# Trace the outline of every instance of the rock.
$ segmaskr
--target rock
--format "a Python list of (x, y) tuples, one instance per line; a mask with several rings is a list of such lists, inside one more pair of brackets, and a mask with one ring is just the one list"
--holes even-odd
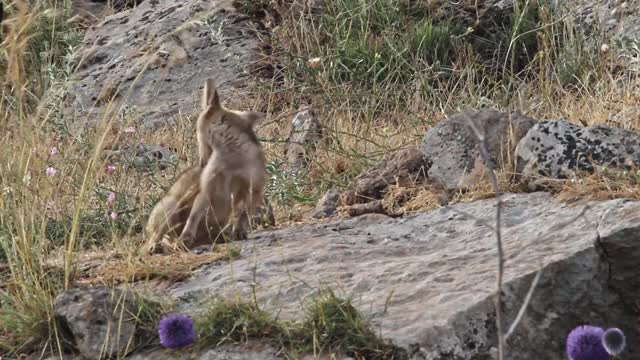
[(185, 360), (189, 359), (206, 360), (271, 360), (282, 359), (277, 356), (277, 352), (273, 349), (268, 347), (264, 349), (255, 349), (247, 348), (247, 344), (243, 344), (244, 348), (240, 345), (223, 345), (218, 348), (209, 350), (196, 354), (191, 354), (188, 352), (178, 352), (165, 349), (154, 349), (148, 350), (130, 357), (127, 359), (134, 360), (169, 360), (178, 359)]
[(76, 127), (88, 122), (102, 120), (104, 111), (108, 108), (143, 120), (144, 125), (154, 127), (174, 124), (176, 116), (180, 113), (188, 115), (199, 110), (199, 94), (207, 77), (214, 78), (223, 98), (231, 99), (243, 94), (248, 74), (257, 62), (261, 49), (255, 30), (261, 25), (236, 12), (229, 0), (187, 0), (178, 2), (171, 0), (142, 1), (136, 7), (108, 16), (87, 32), (77, 58), (82, 61), (68, 91), (69, 95), (65, 103), (66, 119), (75, 119)]
[[(495, 217), (495, 199), (488, 199), (401, 218), (391, 218), (373, 214), (336, 222), (303, 226), (262, 233), (243, 245), (240, 258), (234, 260), (232, 274), (227, 264), (213, 264), (171, 288), (169, 294), (185, 301), (181, 305), (188, 313), (205, 305), (206, 294), (249, 297), (255, 289), (261, 308), (278, 314), (279, 319), (301, 319), (304, 301), (321, 286), (332, 286), (340, 295), (347, 294), (354, 299), (354, 303), (383, 337), (407, 349), (414, 349), (414, 359), (491, 359), (497, 341), (493, 297), (495, 293), (496, 263), (495, 236), (481, 221), (492, 223)], [(509, 360), (564, 359), (564, 342), (568, 333), (576, 326), (586, 323), (602, 326), (619, 326), (626, 333), (629, 344), (627, 355), (640, 352), (640, 329), (633, 324), (638, 315), (632, 303), (640, 296), (640, 267), (636, 266), (640, 253), (640, 202), (621, 199), (586, 203), (589, 207), (581, 218), (584, 207), (556, 203), (548, 193), (505, 194), (502, 225), (505, 258), (504, 301), (507, 324), (513, 320), (538, 269), (544, 270), (522, 321), (509, 341)], [(462, 216), (460, 210), (473, 217)]]
[(336, 213), (340, 197), (340, 191), (336, 188), (332, 188), (325, 193), (318, 201), (315, 209), (311, 217), (317, 219), (329, 217)]
[(162, 145), (152, 144), (144, 144), (140, 143), (131, 146), (127, 146), (117, 150), (105, 150), (104, 155), (110, 158), (123, 160), (131, 166), (141, 170), (149, 170), (155, 167), (161, 169), (165, 169), (170, 165), (175, 165), (177, 162), (177, 156), (174, 151)]
[(385, 214), (386, 212), (382, 200), (375, 200), (367, 203), (356, 204), (346, 207), (345, 209), (348, 215), (352, 217), (359, 216), (366, 214), (376, 213), (379, 214)]
[(388, 186), (397, 183), (401, 186), (406, 186), (410, 184), (426, 180), (426, 172), (429, 167), (429, 163), (418, 149), (414, 148), (407, 148), (386, 156), (378, 163), (370, 169), (355, 178), (341, 197), (342, 205), (351, 205), (368, 202), (374, 200), (381, 199)]
[(499, 169), (502, 165), (507, 163), (519, 141), (535, 123), (535, 120), (516, 112), (511, 114), (490, 109), (474, 112), (469, 112), (456, 114), (449, 117), (428, 130), (422, 140), (422, 150), (427, 160), (432, 164), (428, 172), (429, 179), (440, 183), (450, 189), (457, 189), (469, 187), (483, 180), (487, 174), (487, 165), (481, 155), (477, 137), (469, 125), (469, 121), (473, 122), (478, 131), (483, 134), (491, 160), (490, 168)]
[(103, 1), (79, 0), (71, 0), (71, 4), (70, 8), (71, 14), (69, 22), (81, 25), (86, 28), (91, 24), (95, 24), (96, 20), (101, 20), (105, 17), (110, 14), (112, 10), (107, 2)]
[(315, 113), (311, 108), (297, 113), (292, 121), (291, 130), (288, 139), (288, 145), (285, 154), (287, 158), (288, 167), (299, 168), (307, 165), (311, 154), (314, 150), (322, 135), (321, 125)]
[(129, 292), (124, 292), (120, 289), (101, 286), (89, 288), (75, 288), (67, 291), (56, 297), (54, 304), (55, 315), (57, 319), (72, 337), (71, 341), (82, 356), (88, 359), (103, 359), (112, 356), (124, 356), (136, 347), (136, 319), (137, 309), (133, 295)]
[(619, 128), (612, 128), (602, 125), (583, 127), (564, 121), (545, 121), (533, 126), (517, 146), (517, 166), (518, 172), (530, 177), (543, 176), (549, 176), (555, 178), (566, 178), (578, 170), (591, 172), (602, 166), (623, 168), (640, 165), (640, 134)]

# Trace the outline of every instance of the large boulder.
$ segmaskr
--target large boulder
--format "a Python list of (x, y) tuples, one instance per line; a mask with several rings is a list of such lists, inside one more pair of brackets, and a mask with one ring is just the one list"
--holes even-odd
[[(451, 116), (428, 130), (422, 139), (422, 150), (427, 160), (432, 164), (428, 172), (429, 179), (440, 183), (450, 189), (458, 189), (471, 186), (486, 178), (488, 167), (497, 169), (508, 162), (511, 157), (518, 142), (535, 123), (535, 120), (516, 112), (512, 113), (501, 112), (493, 109), (486, 109), (481, 111), (460, 113)], [(474, 124), (477, 130), (485, 137), (485, 141), (491, 160), (491, 164), (486, 164), (480, 152), (479, 141), (470, 123)]]
[(136, 7), (116, 13), (105, 18), (86, 33), (83, 46), (78, 54), (79, 68), (71, 84), (66, 101), (66, 117), (79, 124), (103, 119), (105, 110), (109, 109), (113, 116), (132, 116), (143, 119), (143, 124), (150, 126), (161, 126), (174, 123), (179, 113), (187, 115), (199, 108), (199, 91), (208, 77), (213, 78), (225, 99), (242, 96), (251, 67), (258, 62), (261, 49), (256, 30), (261, 26), (235, 11), (230, 0), (150, 0), (142, 2)]
[(115, 356), (123, 356), (135, 349), (138, 344), (137, 331), (137, 308), (133, 294), (116, 288), (111, 288), (104, 286), (87, 288), (77, 288), (71, 289), (59, 295), (54, 302), (55, 317), (70, 338), (68, 340), (85, 359), (103, 359)]
[[(495, 198), (400, 218), (390, 218), (384, 215), (369, 214), (344, 221), (286, 229), (254, 235), (252, 241), (244, 243), (240, 258), (234, 260), (232, 273), (227, 264), (215, 264), (194, 274), (190, 280), (176, 285), (168, 292), (183, 301), (181, 308), (190, 312), (202, 306), (198, 299), (205, 299), (207, 294), (250, 297), (254, 288), (262, 308), (278, 312), (283, 319), (300, 318), (302, 309), (300, 302), (321, 286), (331, 286), (352, 296), (360, 310), (367, 315), (383, 337), (409, 350), (416, 359), (491, 359), (496, 343), (495, 312), (494, 303), (497, 259), (494, 233), (482, 223), (493, 223), (495, 216)], [(586, 323), (607, 327), (618, 326), (627, 334), (629, 355), (639, 351), (640, 330), (633, 324), (638, 315), (633, 304), (640, 294), (640, 268), (636, 265), (640, 252), (640, 202), (620, 199), (575, 206), (555, 202), (547, 193), (505, 195), (502, 223), (505, 262), (504, 301), (507, 322), (512, 321), (522, 303), (537, 270), (542, 268), (542, 275), (520, 324), (508, 342), (509, 360), (564, 359), (565, 338), (574, 327)]]
[(577, 170), (591, 172), (596, 170), (600, 167), (623, 168), (631, 167), (640, 165), (640, 134), (628, 130), (600, 125), (585, 127), (562, 121), (545, 121), (535, 125), (518, 144), (516, 152), (518, 165), (518, 172), (528, 177), (546, 176), (556, 178), (564, 178), (570, 176)]

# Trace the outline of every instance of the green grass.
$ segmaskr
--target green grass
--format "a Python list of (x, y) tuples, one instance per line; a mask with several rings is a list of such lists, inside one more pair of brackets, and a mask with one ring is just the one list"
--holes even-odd
[(379, 338), (366, 320), (354, 306), (351, 300), (339, 297), (330, 289), (325, 289), (319, 293), (311, 305), (306, 310), (304, 320), (300, 326), (300, 331), (303, 336), (301, 347), (298, 351), (302, 349), (315, 354), (319, 351), (332, 350), (338, 350), (342, 353), (355, 358), (361, 359), (402, 359), (407, 357), (405, 351)]
[(305, 309), (303, 320), (299, 322), (291, 321), (280, 321), (267, 312), (261, 309), (253, 302), (216, 298), (211, 300), (206, 312), (196, 318), (196, 330), (199, 335), (196, 350), (202, 350), (230, 343), (245, 343), (251, 341), (266, 341), (277, 349), (285, 352), (289, 357), (296, 358), (309, 354), (330, 353), (346, 355), (359, 359), (402, 359), (407, 357), (405, 352), (378, 337), (360, 313), (353, 305), (350, 299), (341, 298), (328, 288), (321, 291), (314, 297), (310, 306)]
[(206, 313), (199, 317), (196, 322), (196, 330), (199, 335), (198, 344), (198, 348), (214, 347), (231, 342), (246, 342), (250, 340), (276, 337), (283, 332), (283, 327), (267, 313), (259, 309), (254, 303), (215, 298), (208, 305)]

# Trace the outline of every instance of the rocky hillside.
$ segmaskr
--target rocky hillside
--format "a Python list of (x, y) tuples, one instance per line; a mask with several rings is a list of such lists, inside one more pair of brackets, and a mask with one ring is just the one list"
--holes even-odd
[[(567, 359), (567, 335), (582, 324), (621, 329), (627, 338), (621, 359), (633, 359), (640, 349), (639, 269), (640, 243), (640, 104), (638, 98), (640, 3), (632, 1), (512, 1), (308, 0), (157, 0), (108, 2), (81, 0), (53, 10), (48, 2), (6, 6), (2, 64), (7, 152), (0, 158), (3, 199), (0, 203), (0, 357), (40, 359), (179, 359), (355, 358), (360, 359)], [(214, 79), (227, 108), (264, 111), (268, 118), (256, 130), (268, 156), (267, 217), (258, 219), (247, 240), (179, 254), (144, 256), (137, 254), (146, 237), (142, 228), (151, 208), (184, 168), (196, 161), (193, 119), (199, 110), (200, 93), (206, 77)], [(179, 325), (189, 329), (167, 330), (160, 320), (170, 313), (186, 316)], [(167, 336), (188, 343), (178, 350), (168, 348)]]

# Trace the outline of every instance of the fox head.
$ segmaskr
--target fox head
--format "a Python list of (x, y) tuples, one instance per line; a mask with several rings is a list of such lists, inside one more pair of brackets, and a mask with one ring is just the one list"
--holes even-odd
[(261, 122), (265, 116), (263, 112), (249, 111), (238, 111), (227, 109), (221, 104), (220, 97), (216, 87), (212, 79), (207, 79), (205, 82), (201, 106), (202, 110), (200, 117), (200, 121), (211, 125), (219, 125), (226, 124), (230, 126), (236, 127), (250, 131), (254, 130), (257, 123)]

